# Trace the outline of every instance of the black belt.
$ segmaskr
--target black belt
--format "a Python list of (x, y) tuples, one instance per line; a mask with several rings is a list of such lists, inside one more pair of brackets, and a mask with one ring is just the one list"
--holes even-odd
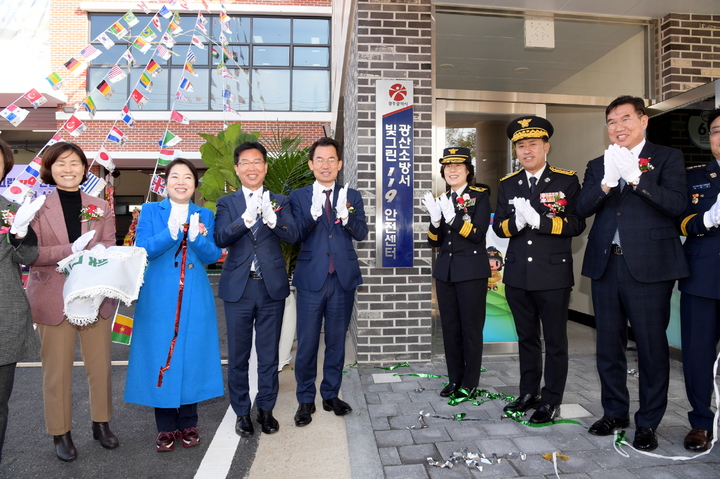
[(250, 271), (249, 276), (250, 279), (262, 279), (262, 277), (254, 272), (255, 271)]
[(611, 250), (613, 254), (619, 255), (623, 255), (623, 253), (620, 245), (614, 244), (612, 244), (612, 246)]

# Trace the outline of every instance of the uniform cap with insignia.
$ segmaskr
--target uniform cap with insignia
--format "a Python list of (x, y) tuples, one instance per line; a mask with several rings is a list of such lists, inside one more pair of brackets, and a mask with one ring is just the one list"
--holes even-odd
[(441, 164), (460, 164), (464, 163), (470, 165), (472, 164), (471, 159), (471, 154), (469, 149), (464, 147), (455, 147), (451, 148), (445, 148), (443, 152), (443, 157), (439, 160)]
[(507, 128), (507, 137), (514, 143), (523, 139), (536, 138), (541, 138), (548, 139), (554, 134), (554, 129), (551, 123), (544, 118), (532, 115), (530, 116), (523, 116), (511, 121)]

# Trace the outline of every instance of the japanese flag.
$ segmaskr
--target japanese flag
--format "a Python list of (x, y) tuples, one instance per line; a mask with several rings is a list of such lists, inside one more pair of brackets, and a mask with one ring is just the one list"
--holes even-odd
[(111, 156), (104, 147), (101, 147), (95, 157), (94, 161), (100, 164), (110, 171), (114, 171), (115, 165)]
[(27, 195), (33, 195), (31, 188), (21, 183), (16, 179), (2, 194), (5, 198), (11, 201), (22, 204)]

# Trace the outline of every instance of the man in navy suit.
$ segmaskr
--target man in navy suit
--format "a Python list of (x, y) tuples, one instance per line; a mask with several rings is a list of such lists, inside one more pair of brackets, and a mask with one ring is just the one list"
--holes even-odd
[(606, 108), (606, 124), (612, 144), (603, 155), (589, 162), (576, 209), (581, 217), (595, 216), (585, 252), (582, 274), (590, 278), (597, 331), (597, 367), (601, 382), (601, 399), (605, 415), (589, 428), (591, 434), (604, 436), (629, 426), (629, 396), (626, 383), (627, 373), (626, 349), (628, 336), (627, 321), (632, 326), (638, 352), (640, 392), (640, 406), (635, 415), (636, 432), (633, 445), (636, 449), (650, 451), (657, 447), (656, 429), (666, 410), (669, 379), (669, 353), (666, 332), (670, 315), (670, 298), (675, 281), (689, 274), (675, 222), (685, 209), (687, 192), (683, 155), (679, 150), (652, 144), (643, 137), (648, 124), (643, 99), (621, 95)]
[(686, 210), (679, 220), (681, 232), (687, 239), (683, 246), (690, 269), (691, 275), (678, 283), (681, 294), (681, 333), (683, 366), (687, 396), (692, 408), (688, 415), (691, 429), (684, 439), (684, 448), (696, 452), (706, 451), (713, 439), (714, 414), (710, 407), (714, 381), (713, 368), (716, 357), (716, 349), (720, 334), (720, 234), (718, 230), (720, 223), (720, 109), (716, 109), (708, 117), (710, 147), (715, 160), (707, 164), (690, 167), (687, 171), (689, 203)]
[(251, 404), (249, 395), (248, 364), (252, 346), (253, 326), (255, 330), (258, 376), (258, 391), (255, 401), (258, 411), (257, 419), (264, 433), (271, 434), (279, 431), (279, 425), (272, 413), (278, 391), (278, 351), (285, 301), (289, 293), (289, 282), (280, 242), (296, 243), (298, 235), (287, 197), (263, 189), (263, 183), (268, 170), (266, 149), (258, 142), (245, 142), (234, 150), (235, 171), (243, 187), (230, 195), (218, 199), (214, 238), (217, 245), (228, 249), (219, 284), (219, 297), (224, 300), (228, 339), (228, 386), (231, 405), (237, 416), (236, 433), (241, 436), (250, 436), (255, 432), (250, 417)]
[(320, 389), (323, 408), (340, 416), (350, 413), (352, 408), (339, 398), (345, 352), (345, 338), (354, 305), (356, 287), (363, 282), (353, 241), (362, 241), (368, 233), (362, 198), (358, 191), (337, 185), (335, 181), (342, 166), (339, 144), (332, 138), (321, 138), (310, 147), (308, 164), (316, 179), (314, 184), (290, 193), (290, 202), (302, 245), (292, 283), (297, 287), (297, 346), (295, 368), (297, 387), (296, 394), (299, 406), (294, 419), (296, 426), (305, 426), (311, 422), (315, 407), (317, 360), (320, 334), (324, 318), (325, 352), (323, 367), (323, 378)]

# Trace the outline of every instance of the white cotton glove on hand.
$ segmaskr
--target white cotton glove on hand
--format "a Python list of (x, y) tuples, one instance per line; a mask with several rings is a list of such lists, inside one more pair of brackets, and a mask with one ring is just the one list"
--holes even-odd
[(258, 212), (260, 205), (258, 201), (262, 199), (256, 195), (251, 196), (247, 203), (245, 212), (241, 216), (244, 221), (247, 228), (251, 228), (257, 220)]
[(72, 244), (72, 252), (75, 253), (82, 251), (87, 246), (94, 236), (97, 230), (92, 230), (77, 238)]
[(277, 214), (273, 209), (272, 202), (270, 198), (270, 192), (266, 190), (263, 194), (262, 199), (262, 217), (263, 223), (273, 226), (277, 223)]
[(709, 210), (705, 212), (703, 217), (704, 223), (707, 228), (716, 227), (720, 225), (720, 194), (718, 194), (716, 201)]
[(627, 148), (616, 145), (612, 145), (614, 158), (617, 169), (623, 179), (628, 183), (632, 183), (638, 179), (639, 179), (642, 173), (639, 167), (638, 160)]
[(323, 209), (326, 196), (320, 188), (315, 188), (313, 191), (310, 213), (314, 220), (317, 220), (323, 213)]
[(428, 192), (423, 196), (422, 202), (430, 216), (431, 222), (437, 225), (440, 221), (442, 217), (442, 212), (441, 208), (439, 204), (430, 192)]
[(46, 195), (42, 195), (33, 202), (30, 197), (27, 197), (17, 211), (11, 228), (10, 233), (20, 238), (24, 238), (27, 233), (29, 225), (34, 218), (37, 212), (44, 203), (46, 199)]
[(90, 251), (91, 252), (95, 255), (105, 256), (106, 248), (103, 244), (97, 244), (91, 248)]
[(520, 203), (522, 203), (525, 198), (515, 197), (513, 200), (513, 204), (515, 208), (515, 223), (519, 232), (527, 225), (527, 221), (524, 216)]
[(335, 209), (336, 211), (337, 218), (342, 219), (348, 218), (349, 214), (347, 206), (347, 196), (348, 184), (346, 183), (344, 187), (339, 190)]
[(188, 237), (191, 242), (195, 240), (199, 233), (199, 213), (196, 212), (191, 215), (190, 216), (188, 231)]
[(445, 194), (442, 194), (439, 199), (439, 203), (444, 219), (447, 224), (451, 224), (454, 220), (456, 213), (455, 208), (451, 199)]
[(177, 240), (178, 234), (182, 227), (176, 211), (171, 210), (168, 221), (168, 229), (173, 240)]
[(614, 155), (612, 147), (616, 145), (611, 145), (604, 153), (604, 176), (601, 183), (603, 185), (613, 188), (617, 186), (620, 178), (620, 173), (617, 168), (614, 159)]
[(521, 205), (522, 203), (522, 214), (528, 225), (534, 229), (538, 229), (540, 225), (540, 214), (534, 209), (530, 203), (526, 198), (522, 198)]

